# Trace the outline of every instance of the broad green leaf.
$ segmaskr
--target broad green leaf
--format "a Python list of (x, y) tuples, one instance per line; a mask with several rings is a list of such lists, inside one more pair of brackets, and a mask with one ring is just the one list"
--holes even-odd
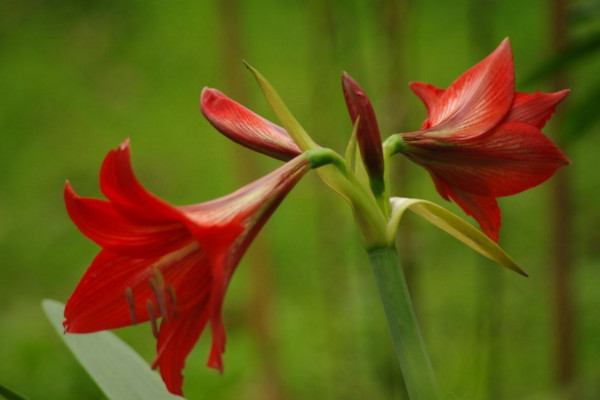
[(269, 105), (283, 126), (299, 147), (304, 151), (319, 148), (319, 147), (306, 132), (287, 107), (277, 92), (269, 82), (264, 77), (264, 76), (249, 64), (244, 62), (246, 66), (254, 76)]
[(26, 400), (25, 398), (0, 384), (0, 398), (4, 398), (7, 400)]
[(139, 355), (125, 343), (115, 335), (108, 331), (86, 334), (63, 334), (64, 305), (54, 300), (44, 299), (41, 305), (53, 326), (80, 363), (108, 398), (112, 400), (181, 400), (182, 398), (169, 393), (161, 379)]
[(396, 232), (403, 213), (408, 209), (444, 231), (450, 234), (484, 256), (522, 275), (528, 276), (505, 251), (493, 241), (475, 227), (456, 215), (436, 204), (425, 200), (405, 198), (391, 198), (392, 209), (392, 213), (387, 232), (389, 243), (393, 243)]

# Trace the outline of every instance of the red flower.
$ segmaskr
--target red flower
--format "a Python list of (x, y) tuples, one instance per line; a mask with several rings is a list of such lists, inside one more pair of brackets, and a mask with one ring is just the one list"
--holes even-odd
[(400, 135), (406, 144), (400, 151), (412, 160), (427, 169), (434, 181), (437, 190), (444, 199), (453, 200), (468, 214), (476, 219), (485, 233), (494, 240), (498, 241), (501, 219), (496, 197), (515, 194), (540, 184), (552, 176), (558, 168), (570, 163), (565, 155), (540, 131), (550, 117), (558, 103), (568, 94), (568, 90), (548, 94), (537, 92), (533, 94), (515, 93), (512, 55), (509, 42), (506, 38), (495, 51), (460, 77), (445, 91), (425, 83), (412, 83), (411, 88), (425, 104), (428, 116), (419, 131)]
[(285, 129), (259, 116), (226, 96), (216, 89), (204, 88), (201, 95), (201, 112), (214, 127), (230, 139), (246, 147), (256, 151), (284, 161), (290, 160), (302, 152), (291, 138)]
[[(175, 207), (154, 196), (143, 188), (134, 175), (130, 163), (130, 149), (127, 141), (117, 149), (110, 152), (105, 159), (100, 174), (100, 187), (108, 200), (78, 197), (67, 182), (65, 190), (65, 200), (69, 215), (83, 233), (102, 247), (66, 305), (64, 326), (68, 333), (82, 333), (116, 328), (150, 320), (157, 340), (157, 355), (152, 368), (160, 367), (160, 373), (170, 392), (181, 395), (182, 375), (185, 359), (209, 322), (212, 330), (212, 346), (207, 366), (223, 371), (222, 354), (225, 349), (225, 333), (221, 313), (226, 288), (239, 261), (255, 236), (286, 195), (310, 167), (304, 157), (297, 157), (270, 174), (225, 197), (192, 206)], [(161, 316), (160, 328), (155, 324)]]

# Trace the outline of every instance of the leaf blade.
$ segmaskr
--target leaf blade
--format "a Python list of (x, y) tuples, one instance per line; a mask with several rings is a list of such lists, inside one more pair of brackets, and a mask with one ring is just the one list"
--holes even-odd
[(0, 384), (0, 398), (4, 398), (7, 400), (26, 400), (26, 398), (22, 396), (7, 388), (7, 387)]
[(138, 399), (143, 400), (181, 400), (182, 398), (169, 393), (161, 379), (138, 354), (114, 334), (106, 331), (88, 334), (63, 334), (63, 319), (64, 305), (54, 300), (44, 299), (42, 305), (46, 315), (60, 336), (79, 362), (109, 399), (116, 400)]
[(432, 224), (443, 230), (447, 233), (453, 236), (487, 258), (499, 264), (524, 276), (528, 276), (504, 250), (478, 229), (453, 213), (434, 203), (425, 200), (404, 198), (391, 198), (392, 208), (392, 216), (387, 230), (388, 241), (392, 241), (403, 213), (408, 209)]

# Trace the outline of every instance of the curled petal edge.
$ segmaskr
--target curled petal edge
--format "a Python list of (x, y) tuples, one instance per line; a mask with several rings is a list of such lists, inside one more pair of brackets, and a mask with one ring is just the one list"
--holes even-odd
[(425, 200), (417, 199), (392, 197), (390, 200), (392, 209), (391, 217), (387, 227), (387, 237), (388, 243), (393, 243), (401, 219), (405, 211), (409, 209), (413, 212), (432, 224), (451, 235), (487, 258), (507, 268), (524, 276), (528, 276), (505, 251), (492, 240), (472, 225), (467, 222), (453, 213), (434, 203)]

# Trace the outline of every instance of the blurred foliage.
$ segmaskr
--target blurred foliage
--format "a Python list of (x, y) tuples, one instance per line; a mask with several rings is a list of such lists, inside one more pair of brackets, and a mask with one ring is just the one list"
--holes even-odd
[[(298, 119), (319, 143), (342, 152), (351, 130), (340, 87), (340, 72), (346, 69), (370, 95), (385, 133), (418, 129), (425, 111), (406, 83), (417, 79), (443, 87), (492, 50), (506, 35), (511, 37), (518, 81), (536, 72), (552, 58), (549, 3), (541, 0), (435, 1), (352, 0), (228, 1), (223, 9), (218, 2), (102, 1), (3, 0), (0, 5), (0, 305), (0, 383), (32, 399), (102, 399), (102, 395), (54, 333), (39, 305), (42, 298), (66, 300), (98, 249), (78, 232), (63, 210), (62, 189), (67, 178), (81, 195), (100, 196), (97, 174), (104, 155), (127, 137), (131, 138), (134, 168), (141, 181), (153, 192), (176, 204), (190, 204), (226, 194), (243, 183), (238, 148), (213, 130), (198, 111), (199, 94), (204, 85), (225, 89), (231, 84), (231, 73), (240, 75), (248, 107), (271, 119), (272, 115), (240, 60), (247, 59), (273, 83)], [(312, 174), (298, 185), (267, 224), (259, 239), (269, 254), (268, 282), (255, 279), (252, 259), (263, 257), (252, 246), (233, 279), (225, 305), (228, 345), (223, 376), (205, 367), (210, 335), (203, 336), (187, 360), (184, 390), (188, 398), (237, 399), (403, 399), (402, 383), (374, 282), (347, 207)], [(501, 243), (530, 275), (528, 280), (492, 265), (453, 239), (413, 217), (406, 216), (414, 263), (408, 272), (411, 289), (442, 392), (458, 399), (560, 399), (556, 385), (550, 261), (548, 184), (500, 201), (503, 212)], [(600, 398), (600, 318), (598, 314), (600, 274), (600, 176), (596, 162), (600, 139), (597, 116), (600, 53), (595, 46), (561, 67), (568, 73), (571, 94), (560, 108), (570, 131), (587, 131), (565, 149), (573, 164), (566, 170), (572, 176), (574, 269), (572, 288), (575, 310), (576, 377), (572, 389), (576, 399)], [(396, 160), (394, 175), (409, 177), (392, 194), (430, 199), (460, 214), (458, 207), (440, 200), (426, 172)], [(573, 2), (571, 43), (589, 43), (600, 31), (597, 2)], [(147, 325), (116, 331), (148, 360), (154, 357), (154, 341)], [(239, 22), (231, 33), (240, 39), (237, 69), (225, 63), (224, 20), (228, 12), (236, 12)], [(267, 303), (259, 310), (272, 334), (264, 348), (252, 300), (260, 293)], [(250, 153), (256, 165), (250, 173), (257, 178), (278, 166), (278, 162)], [(549, 90), (545, 79), (518, 86), (519, 91)]]
[(19, 395), (7, 388), (1, 385), (0, 386), (0, 396), (8, 400), (26, 400), (21, 396)]

